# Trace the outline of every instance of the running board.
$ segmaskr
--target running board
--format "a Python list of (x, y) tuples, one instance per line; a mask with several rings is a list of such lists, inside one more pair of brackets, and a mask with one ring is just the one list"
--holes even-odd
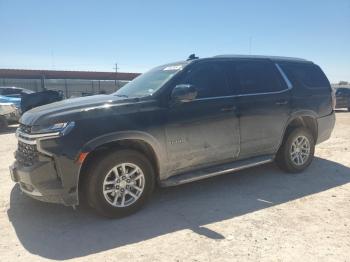
[(160, 185), (163, 187), (175, 186), (200, 180), (207, 178), (229, 173), (247, 168), (256, 166), (268, 163), (273, 161), (274, 157), (270, 155), (268, 156), (256, 157), (244, 160), (239, 160), (231, 163), (227, 163), (222, 165), (218, 165), (194, 171), (176, 175), (169, 178), (160, 182)]

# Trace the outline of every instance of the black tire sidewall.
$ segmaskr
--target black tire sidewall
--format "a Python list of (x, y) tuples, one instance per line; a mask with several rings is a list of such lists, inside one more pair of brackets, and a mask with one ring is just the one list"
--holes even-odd
[[(118, 150), (118, 151), (109, 153), (109, 154), (103, 157), (99, 157), (96, 162), (89, 171), (89, 177), (86, 191), (89, 205), (95, 209), (100, 214), (106, 217), (115, 218), (126, 216), (135, 212), (141, 208), (150, 197), (154, 188), (155, 182), (154, 170), (149, 160), (145, 156), (138, 152), (133, 150)], [(126, 207), (114, 207), (106, 200), (103, 194), (103, 182), (108, 172), (115, 166), (122, 163), (132, 163), (138, 166), (143, 171), (145, 178), (145, 187), (139, 199), (131, 205)]]
[[(282, 151), (282, 156), (283, 166), (286, 171), (293, 173), (297, 173), (302, 171), (308, 167), (311, 163), (314, 157), (315, 143), (314, 137), (308, 129), (302, 127), (294, 129), (290, 132), (283, 146)], [(292, 160), (290, 154), (290, 149), (292, 144), (298, 136), (305, 136), (309, 140), (310, 146), (310, 154), (307, 161), (302, 165), (296, 165)]]

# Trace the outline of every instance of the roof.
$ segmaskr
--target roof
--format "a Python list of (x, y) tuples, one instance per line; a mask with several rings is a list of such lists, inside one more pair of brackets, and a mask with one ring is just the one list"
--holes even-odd
[(241, 59), (239, 58), (252, 59), (268, 59), (276, 61), (286, 61), (303, 62), (311, 62), (307, 60), (306, 59), (290, 57), (276, 56), (272, 56), (254, 55), (217, 55), (219, 56), (214, 56), (214, 58), (234, 58)]
[(139, 73), (119, 72), (118, 73), (114, 72), (105, 72), (83, 71), (69, 71), (47, 70), (35, 70), (13, 69), (0, 69), (0, 78), (11, 78), (34, 79), (42, 78), (49, 79), (77, 79), (100, 80), (131, 80), (140, 75)]

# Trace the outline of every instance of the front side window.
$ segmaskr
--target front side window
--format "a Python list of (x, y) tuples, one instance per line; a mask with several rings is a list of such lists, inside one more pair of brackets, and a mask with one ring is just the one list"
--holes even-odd
[(227, 79), (225, 74), (221, 67), (218, 63), (200, 63), (202, 64), (197, 64), (193, 66), (193, 67), (187, 74), (181, 82), (181, 84), (189, 84), (193, 85), (196, 89), (198, 93), (196, 98), (205, 98), (226, 96), (231, 95), (227, 82)]
[(273, 64), (267, 61), (238, 61), (236, 64), (236, 74), (238, 83), (240, 87), (240, 94), (257, 94), (262, 93), (277, 92), (286, 89), (286, 87), (283, 83), (282, 80)]

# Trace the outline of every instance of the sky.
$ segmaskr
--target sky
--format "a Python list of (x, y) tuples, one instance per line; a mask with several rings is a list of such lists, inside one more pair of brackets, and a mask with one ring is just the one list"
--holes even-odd
[(108, 71), (114, 71), (117, 62), (119, 72), (144, 72), (157, 65), (186, 59), (192, 52), (201, 57), (208, 57), (221, 54), (244, 54), (289, 56), (310, 59), (322, 67), (331, 82), (350, 81), (350, 0), (247, 0), (243, 1), (225, 0), (179, 0), (173, 1), (147, 0), (101, 1), (77, 0), (53, 0), (49, 1), (39, 0), (0, 0), (0, 68)]

